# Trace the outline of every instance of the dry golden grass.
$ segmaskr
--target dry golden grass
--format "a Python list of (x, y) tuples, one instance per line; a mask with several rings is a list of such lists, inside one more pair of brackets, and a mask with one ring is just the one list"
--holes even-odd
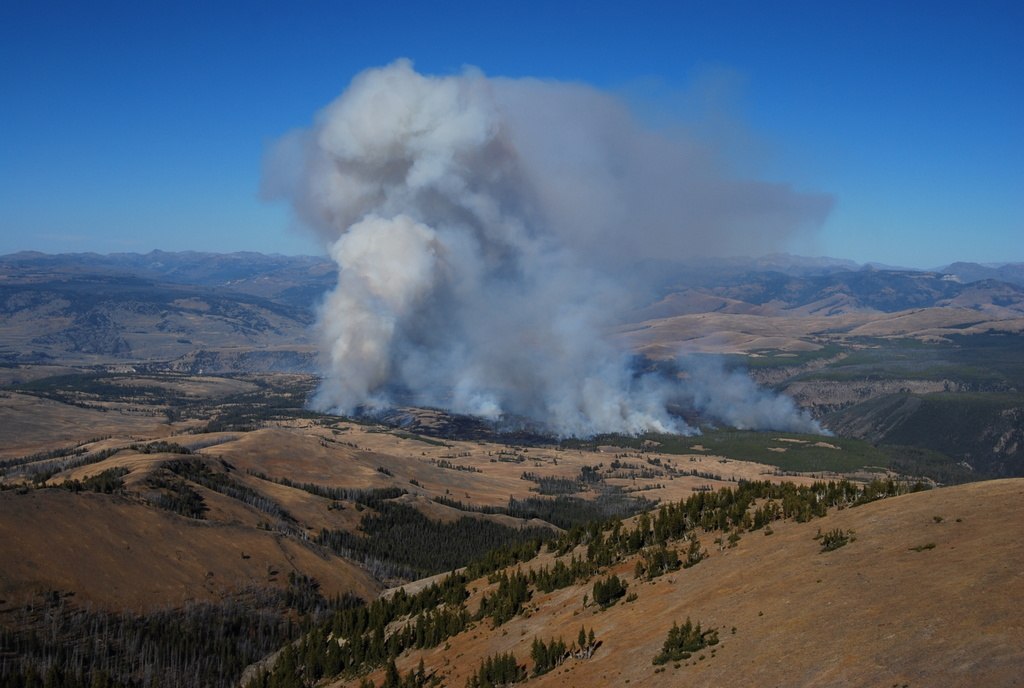
[[(246, 585), (280, 585), (291, 569), (316, 577), (327, 595), (348, 591), (366, 598), (377, 593), (376, 583), (357, 566), (303, 545), (292, 538), (263, 530), (269, 516), (253, 507), (195, 484), (209, 510), (201, 522), (157, 509), (149, 503), (156, 493), (146, 482), (165, 461), (198, 458), (282, 506), (295, 520), (295, 528), (313, 537), (321, 528), (355, 530), (363, 514), (349, 501), (331, 509), (331, 500), (257, 477), (356, 489), (396, 486), (409, 491), (403, 500), (436, 520), (451, 521), (467, 514), (433, 502), (438, 495), (478, 506), (504, 506), (510, 498), (523, 499), (537, 494), (535, 483), (521, 478), (524, 471), (550, 477), (576, 477), (584, 466), (608, 466), (615, 458), (656, 470), (645, 461), (652, 457), (684, 469), (723, 475), (723, 481), (694, 477), (609, 478), (608, 482), (648, 498), (672, 501), (688, 497), (696, 487), (731, 485), (733, 480), (771, 478), (772, 468), (695, 452), (688, 456), (661, 455), (650, 450), (642, 456), (611, 447), (588, 451), (498, 445), (482, 442), (428, 443), (374, 426), (304, 420), (277, 423), (256, 431), (173, 435), (174, 427), (147, 418), (106, 414), (29, 397), (24, 412), (39, 421), (25, 431), (37, 433), (36, 445), (66, 446), (98, 434), (112, 435), (83, 445), (90, 453), (115, 450), (102, 461), (59, 472), (48, 481), (52, 487), (68, 480), (82, 480), (113, 468), (126, 468), (125, 493), (119, 497), (51, 490), (0, 492), (0, 535), (5, 543), (5, 555), (0, 567), (0, 597), (16, 604), (40, 590), (55, 589), (75, 593), (77, 599), (112, 608), (143, 608), (177, 604), (187, 599), (206, 599)], [(136, 447), (157, 439), (196, 448), (197, 456), (140, 452)], [(517, 527), (540, 524), (506, 516), (471, 514)], [(50, 404), (65, 409), (67, 425), (56, 422)], [(98, 417), (113, 424), (73, 423), (79, 410), (87, 421)], [(204, 389), (215, 394), (224, 386), (213, 382)], [(17, 470), (5, 480), (18, 483)], [(467, 470), (442, 467), (445, 462)], [(268, 565), (280, 572), (269, 576)]]
[(717, 312), (702, 312), (648, 320), (621, 327), (617, 338), (632, 350), (656, 359), (670, 358), (681, 353), (747, 353), (763, 349), (786, 351), (805, 351), (818, 349), (824, 339), (862, 336), (881, 337), (914, 337), (932, 341), (941, 340), (945, 335), (983, 333), (992, 330), (1017, 333), (1024, 331), (1024, 319), (1003, 314), (987, 314), (964, 308), (934, 307), (890, 313), (847, 313), (827, 315), (810, 312), (782, 315)]
[(26, 394), (0, 393), (0, 428), (3, 438), (0, 448), (0, 460), (18, 457), (61, 447), (73, 443), (107, 435), (137, 435), (156, 438), (169, 432), (164, 416), (147, 411), (143, 412), (121, 411), (105, 412), (97, 408), (81, 408)]
[(304, 572), (320, 581), (326, 596), (348, 591), (370, 599), (379, 587), (363, 570), (336, 556), (319, 554), (292, 539), (243, 524), (209, 520), (198, 521), (144, 506), (124, 497), (89, 493), (73, 494), (59, 490), (38, 490), (23, 494), (0, 492), (0, 537), (4, 544), (3, 564), (0, 568), (0, 596), (7, 606), (16, 606), (45, 589), (74, 593), (76, 603), (115, 610), (143, 610), (179, 605), (189, 600), (213, 600), (248, 587), (285, 586), (289, 571)]
[[(711, 555), (697, 566), (647, 582), (632, 580), (633, 562), (627, 561), (613, 568), (639, 597), (602, 611), (581, 604), (589, 584), (533, 597), (528, 613), (494, 630), (487, 621), (449, 641), (449, 647), (405, 654), (397, 664), (403, 673), (416, 667), (422, 657), (427, 671), (439, 673), (446, 685), (461, 686), (486, 655), (510, 651), (528, 665), (532, 638), (562, 637), (570, 645), (583, 625), (603, 643), (591, 660), (571, 659), (551, 673), (529, 681), (536, 686), (790, 686), (1006, 686), (1019, 684), (1024, 663), (1024, 544), (1019, 531), (1024, 518), (1024, 479), (980, 483), (913, 494), (838, 512), (808, 523), (777, 522), (770, 537), (761, 532), (745, 533), (735, 548), (720, 550), (705, 536)], [(719, 630), (720, 644), (658, 674), (652, 664), (672, 623), (688, 618)], [(855, 542), (823, 554), (814, 536), (818, 529), (855, 531)], [(933, 542), (935, 549), (912, 549)]]

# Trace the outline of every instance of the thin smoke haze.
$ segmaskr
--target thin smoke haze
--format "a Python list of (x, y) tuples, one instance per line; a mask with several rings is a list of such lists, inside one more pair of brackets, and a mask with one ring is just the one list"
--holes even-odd
[(617, 98), (584, 85), (489, 78), (472, 68), (456, 76), (423, 76), (404, 60), (357, 75), (343, 95), (317, 114), (312, 127), (285, 135), (268, 155), (263, 180), (268, 197), (289, 199), (299, 222), (317, 232), (340, 269), (337, 287), (326, 297), (318, 314), (324, 354), (324, 379), (311, 403), (317, 410), (350, 413), (358, 408), (421, 404), (489, 418), (518, 417), (561, 436), (587, 436), (602, 432), (694, 432), (667, 408), (688, 404), (736, 426), (819, 432), (821, 428), (787, 398), (760, 391), (746, 377), (700, 367), (681, 377), (637, 370), (634, 359), (606, 336), (628, 305), (614, 274), (639, 259), (764, 249), (821, 224), (832, 203), (826, 196), (797, 193), (782, 185), (730, 179), (710, 147), (677, 134), (670, 136), (641, 127)]

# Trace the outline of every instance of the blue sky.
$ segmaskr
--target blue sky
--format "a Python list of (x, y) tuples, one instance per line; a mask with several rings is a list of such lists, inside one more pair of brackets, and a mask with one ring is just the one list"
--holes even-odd
[(310, 236), (292, 229), (286, 206), (259, 200), (261, 161), (268, 145), (291, 129), (304, 126), (362, 70), (409, 57), (422, 74), (452, 74), (472, 64), (488, 75), (577, 81), (623, 95), (653, 127), (678, 122), (711, 126), (727, 147), (735, 174), (833, 195), (836, 206), (815, 238), (782, 248), (803, 255), (823, 255), (915, 267), (934, 267), (958, 260), (985, 262), (1024, 261), (1024, 5), (1016, 2), (533, 2), (215, 2), (62, 2), (5, 0), (0, 15), (0, 254), (23, 250), (52, 252), (181, 250), (319, 253)]

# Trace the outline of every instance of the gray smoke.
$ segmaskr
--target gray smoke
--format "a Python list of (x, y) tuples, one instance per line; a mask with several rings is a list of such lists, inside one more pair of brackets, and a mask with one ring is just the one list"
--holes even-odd
[(472, 68), (457, 76), (423, 77), (405, 60), (358, 75), (344, 93), (317, 115), (313, 127), (284, 136), (267, 158), (264, 186), (270, 195), (289, 199), (300, 222), (316, 230), (340, 268), (339, 281), (319, 311), (325, 362), (324, 380), (311, 404), (317, 409), (347, 413), (364, 406), (429, 405), (493, 419), (517, 415), (563, 436), (586, 436), (601, 432), (693, 432), (666, 407), (692, 402), (726, 422), (753, 427), (821, 431), (793, 402), (735, 383), (729, 375), (728, 395), (702, 394), (716, 386), (701, 372), (685, 380), (635, 371), (630, 356), (613, 345), (606, 335), (627, 304), (612, 275), (637, 259), (690, 256), (710, 252), (758, 252), (820, 224), (831, 206), (828, 197), (800, 194), (780, 185), (729, 179), (710, 147), (679, 135), (669, 136), (640, 127), (618, 99), (581, 84), (487, 78)]

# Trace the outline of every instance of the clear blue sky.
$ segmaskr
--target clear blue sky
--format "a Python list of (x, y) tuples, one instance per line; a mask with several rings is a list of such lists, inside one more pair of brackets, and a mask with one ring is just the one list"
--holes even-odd
[(929, 268), (962, 259), (987, 263), (1024, 260), (1024, 2), (832, 2), (738, 1), (660, 2), (462, 2), (164, 1), (140, 2), (5, 0), (0, 15), (0, 254), (29, 249), (49, 252), (183, 250), (318, 253), (312, 240), (290, 230), (287, 210), (259, 200), (261, 158), (267, 145), (292, 128), (303, 127), (361, 71), (407, 56), (421, 73), (450, 74), (474, 64), (488, 75), (580, 81), (627, 96), (651, 122), (693, 118), (695, 109), (719, 107), (737, 144), (736, 173), (835, 196), (835, 208), (814, 242), (788, 247), (792, 252)]

